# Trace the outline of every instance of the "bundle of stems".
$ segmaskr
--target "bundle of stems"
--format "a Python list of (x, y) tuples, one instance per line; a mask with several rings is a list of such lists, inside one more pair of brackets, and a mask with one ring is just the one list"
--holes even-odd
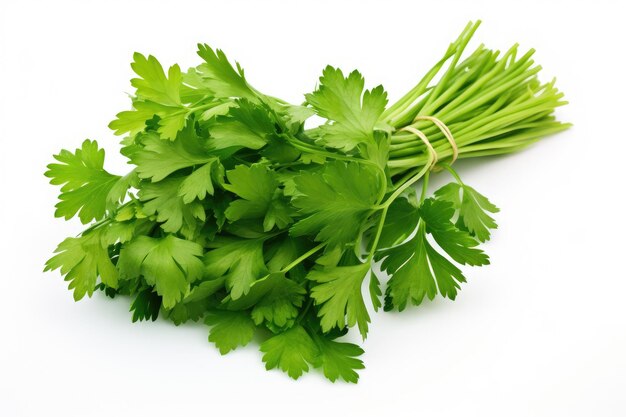
[(555, 80), (542, 84), (537, 76), (542, 67), (533, 62), (533, 48), (518, 58), (518, 45), (516, 44), (503, 54), (486, 48), (481, 44), (470, 56), (461, 60), (467, 45), (480, 23), (470, 22), (456, 41), (451, 44), (442, 59), (433, 66), (417, 85), (384, 112), (383, 120), (396, 129), (391, 138), (388, 166), (393, 176), (424, 167), (428, 160), (426, 145), (403, 127), (410, 126), (423, 132), (428, 138), (440, 160), (451, 157), (453, 149), (439, 128), (428, 120), (413, 121), (416, 116), (431, 116), (440, 120), (451, 130), (458, 149), (458, 158), (467, 158), (516, 152), (546, 136), (566, 129), (572, 125), (557, 121), (553, 114), (555, 108), (567, 104), (563, 99), (563, 95), (555, 86)]

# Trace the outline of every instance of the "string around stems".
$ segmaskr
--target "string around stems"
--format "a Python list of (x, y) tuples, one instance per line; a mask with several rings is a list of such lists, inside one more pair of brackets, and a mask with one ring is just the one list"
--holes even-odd
[[(436, 126), (437, 126), (449, 143), (452, 149), (452, 158), (448, 165), (452, 165), (458, 157), (458, 147), (450, 130), (446, 124), (436, 117), (419, 115), (413, 119), (413, 123), (422, 120), (426, 120), (431, 122)], [(438, 171), (442, 169), (437, 166), (438, 159), (438, 155), (428, 138), (423, 132), (413, 126), (409, 125), (398, 130), (403, 131), (407, 131), (417, 136), (425, 145), (430, 155), (431, 155), (430, 170)]]

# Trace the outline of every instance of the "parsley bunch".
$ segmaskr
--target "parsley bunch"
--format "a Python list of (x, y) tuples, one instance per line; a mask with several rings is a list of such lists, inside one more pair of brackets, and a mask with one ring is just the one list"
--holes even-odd
[[(402, 310), (439, 294), (454, 300), (465, 277), (459, 265), (486, 266), (490, 259), (477, 245), (489, 239), (497, 208), (487, 198), (461, 180), (448, 162), (455, 152), (441, 125), (416, 116), (433, 116), (453, 132), (459, 159), (514, 152), (547, 135), (569, 127), (553, 118), (554, 108), (565, 103), (553, 83), (539, 83), (531, 51), (519, 56), (517, 45), (502, 54), (481, 46), (462, 60), (464, 51), (479, 23), (470, 23), (426, 76), (399, 101), (389, 106), (383, 86), (365, 90), (363, 77), (356, 70), (348, 74), (330, 66), (325, 68), (315, 91), (306, 95), (303, 105), (294, 105), (260, 92), (247, 83), (242, 67), (230, 63), (222, 51), (199, 44), (200, 65), (183, 73), (177, 64), (165, 70), (154, 56), (134, 55), (132, 109), (119, 113), (109, 127), (123, 137), (121, 150), (134, 168), (126, 175), (115, 175), (104, 169), (104, 152), (95, 141), (86, 140), (78, 150), (60, 152), (45, 174), (61, 191), (54, 215), (68, 219), (76, 216), (89, 227), (78, 236), (63, 240), (45, 270), (60, 269), (77, 301), (99, 289), (109, 296), (130, 295), (133, 321), (167, 317), (176, 324), (202, 320), (210, 327), (209, 338), (223, 354), (249, 343), (257, 332), (265, 339), (260, 346), (267, 369), (279, 368), (296, 379), (312, 367), (321, 368), (328, 379), (357, 382), (362, 348), (338, 339), (354, 326), (365, 339), (370, 321), (369, 309)], [(429, 196), (428, 183), (430, 173), (443, 168), (454, 180)], [(371, 267), (376, 261), (389, 276), (383, 298), (380, 279)], [(326, 122), (310, 129), (305, 121), (315, 114)], [(428, 138), (425, 142), (415, 135), (416, 129)], [(420, 181), (420, 193), (413, 186)]]

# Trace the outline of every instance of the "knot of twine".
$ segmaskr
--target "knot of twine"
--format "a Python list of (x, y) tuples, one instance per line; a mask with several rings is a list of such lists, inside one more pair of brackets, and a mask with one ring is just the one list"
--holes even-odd
[[(441, 131), (448, 141), (452, 149), (452, 158), (449, 164), (453, 164), (456, 160), (458, 156), (458, 147), (448, 126), (436, 117), (428, 116), (422, 116), (418, 115), (413, 120), (414, 123), (420, 120), (424, 120), (431, 121)], [(436, 167), (439, 158), (437, 153), (426, 135), (421, 131), (412, 126), (407, 126), (400, 129), (400, 131), (406, 131), (414, 134), (423, 142), (432, 158), (431, 166), (430, 169), (434, 171), (440, 170), (442, 168)]]

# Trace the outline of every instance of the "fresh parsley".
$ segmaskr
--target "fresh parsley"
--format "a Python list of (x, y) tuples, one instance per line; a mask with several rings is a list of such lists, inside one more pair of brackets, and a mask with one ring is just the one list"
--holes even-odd
[[(209, 326), (208, 339), (224, 354), (250, 343), (257, 335), (266, 369), (280, 369), (294, 379), (316, 367), (329, 379), (357, 383), (363, 349), (341, 338), (354, 326), (365, 340), (372, 310), (402, 310), (440, 295), (454, 300), (467, 277), (461, 267), (488, 265), (489, 258), (478, 245), (490, 239), (498, 209), (484, 196), (463, 182), (449, 164), (454, 152), (444, 130), (421, 115), (439, 119), (453, 132), (460, 159), (513, 152), (569, 126), (554, 119), (553, 110), (565, 102), (553, 82), (540, 84), (531, 53), (519, 54), (517, 45), (502, 54), (481, 46), (468, 55), (463, 53), (479, 23), (470, 23), (420, 82), (391, 106), (382, 85), (367, 89), (359, 71), (345, 72), (330, 66), (324, 69), (317, 88), (298, 106), (260, 92), (249, 84), (240, 65), (204, 43), (197, 46), (202, 63), (184, 72), (177, 64), (165, 69), (154, 56), (133, 56), (132, 108), (118, 113), (110, 128), (123, 137), (121, 151), (133, 168), (126, 176), (104, 170), (105, 153), (94, 140), (86, 140), (76, 151), (62, 150), (44, 174), (61, 190), (55, 216), (67, 219), (76, 217), (89, 227), (78, 236), (63, 240), (44, 269), (60, 270), (77, 300), (101, 290), (108, 296), (128, 296), (133, 321), (167, 318), (177, 324), (201, 320)], [(429, 177), (442, 168), (454, 181), (430, 194)], [(381, 280), (372, 268), (375, 261), (390, 278)], [(316, 114), (324, 123), (313, 128), (307, 120)], [(423, 132), (429, 143), (417, 137), (415, 131)]]

